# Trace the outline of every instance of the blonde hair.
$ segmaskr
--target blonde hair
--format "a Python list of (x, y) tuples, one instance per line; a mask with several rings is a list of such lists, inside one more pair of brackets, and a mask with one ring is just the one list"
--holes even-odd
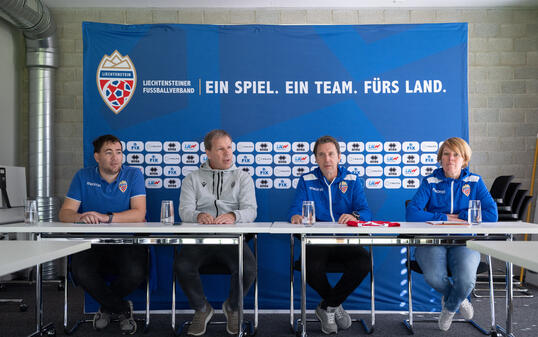
[(437, 157), (438, 162), (441, 162), (442, 155), (444, 150), (448, 148), (449, 149), (461, 155), (464, 161), (462, 168), (466, 168), (470, 161), (472, 155), (472, 151), (470, 147), (467, 142), (463, 139), (458, 137), (451, 137), (444, 141), (441, 146), (438, 152)]

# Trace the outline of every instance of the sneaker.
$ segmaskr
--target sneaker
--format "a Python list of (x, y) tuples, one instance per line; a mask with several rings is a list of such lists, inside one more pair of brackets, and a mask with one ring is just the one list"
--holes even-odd
[(237, 335), (239, 331), (238, 324), (239, 318), (238, 311), (233, 311), (229, 304), (227, 299), (222, 305), (222, 309), (227, 321), (226, 328), (226, 332), (227, 330), (228, 334)]
[(335, 307), (327, 307), (327, 310), (323, 309), (318, 305), (315, 311), (316, 316), (319, 320), (321, 324), (321, 329), (323, 333), (327, 334), (338, 333), (338, 327), (335, 320)]
[(207, 325), (211, 319), (214, 313), (214, 310), (209, 303), (206, 303), (205, 311), (196, 310), (190, 325), (187, 333), (188, 335), (199, 336), (205, 334)]
[(96, 330), (102, 330), (106, 328), (109, 324), (111, 320), (111, 313), (104, 311), (101, 306), (95, 316), (94, 314), (93, 321), (93, 328)]
[(438, 325), (439, 325), (440, 330), (445, 331), (449, 330), (450, 327), (454, 316), (456, 312), (451, 312), (444, 308), (443, 308), (439, 317)]
[(120, 314), (119, 317), (119, 321), (120, 329), (123, 334), (133, 334), (137, 331), (137, 326), (136, 322), (133, 317), (133, 304), (130, 300), (126, 302), (128, 302), (129, 310), (128, 312)]
[(471, 320), (472, 319), (474, 314), (474, 310), (472, 305), (470, 301), (466, 298), (460, 305), (459, 311), (463, 318), (467, 320)]
[[(352, 322), (350, 315), (343, 309), (342, 305), (337, 306), (339, 307), (334, 307), (334, 310), (336, 323), (339, 329), (347, 329), (351, 326)], [(327, 309), (332, 308), (331, 306)]]

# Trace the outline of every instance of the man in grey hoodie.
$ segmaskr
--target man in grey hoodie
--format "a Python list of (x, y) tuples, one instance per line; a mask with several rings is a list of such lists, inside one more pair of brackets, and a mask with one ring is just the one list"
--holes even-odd
[[(249, 174), (237, 168), (233, 162), (232, 140), (229, 134), (223, 130), (213, 130), (204, 137), (204, 145), (208, 159), (198, 170), (194, 171), (183, 180), (180, 197), (179, 208), (179, 215), (184, 222), (197, 222), (201, 224), (233, 224), (239, 222), (253, 222), (257, 214), (257, 207), (253, 180)], [(205, 333), (207, 324), (210, 320), (214, 311), (204, 294), (199, 271), (201, 265), (215, 262), (225, 264), (231, 272), (231, 282), (228, 300), (223, 303), (222, 308), (227, 320), (226, 330), (230, 334), (238, 334), (238, 254), (237, 247), (225, 245), (208, 246), (204, 245), (188, 245), (181, 248), (174, 265), (181, 286), (195, 312), (192, 322), (188, 330), (189, 335), (199, 336)], [(244, 265), (243, 282), (245, 295), (256, 278), (255, 258), (249, 247), (245, 244), (243, 258)]]

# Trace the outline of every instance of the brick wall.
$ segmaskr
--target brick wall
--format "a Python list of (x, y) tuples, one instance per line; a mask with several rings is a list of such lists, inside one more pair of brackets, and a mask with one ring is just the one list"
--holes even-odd
[(52, 12), (57, 22), (61, 54), (57, 85), (56, 130), (56, 189), (58, 196), (64, 196), (74, 173), (82, 166), (82, 46), (81, 21), (92, 21), (125, 24), (158, 23), (226, 24), (374, 24), (445, 22), (469, 22), (469, 109), (470, 143), (473, 150), (471, 170), (482, 175), (489, 187), (495, 177), (502, 174), (514, 174), (525, 186), (529, 186), (538, 125), (538, 7), (533, 9), (344, 9), (113, 9), (53, 9)]

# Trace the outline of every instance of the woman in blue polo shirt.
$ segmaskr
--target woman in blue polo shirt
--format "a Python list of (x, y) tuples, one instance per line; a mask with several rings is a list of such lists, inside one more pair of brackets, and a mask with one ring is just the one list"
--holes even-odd
[[(496, 222), (498, 217), (497, 207), (480, 176), (469, 172), (468, 166), (472, 152), (468, 144), (462, 138), (455, 137), (445, 140), (439, 150), (437, 158), (442, 168), (437, 169), (429, 176), (423, 179), (421, 186), (407, 207), (406, 212), (406, 220), (419, 222), (428, 221), (443, 221), (466, 222), (469, 200), (480, 200), (482, 208), (482, 220), (488, 222)], [(424, 246), (415, 248), (415, 257), (423, 272), (425, 279), (430, 286), (442, 294), (442, 309), (439, 319), (439, 328), (444, 331), (449, 329), (456, 311), (460, 312), (465, 319), (472, 319), (474, 312), (473, 307), (467, 298), (474, 287), (476, 278), (476, 273), (480, 260), (480, 253), (469, 249), (464, 246)], [(452, 275), (451, 280), (448, 276), (449, 269)]]

